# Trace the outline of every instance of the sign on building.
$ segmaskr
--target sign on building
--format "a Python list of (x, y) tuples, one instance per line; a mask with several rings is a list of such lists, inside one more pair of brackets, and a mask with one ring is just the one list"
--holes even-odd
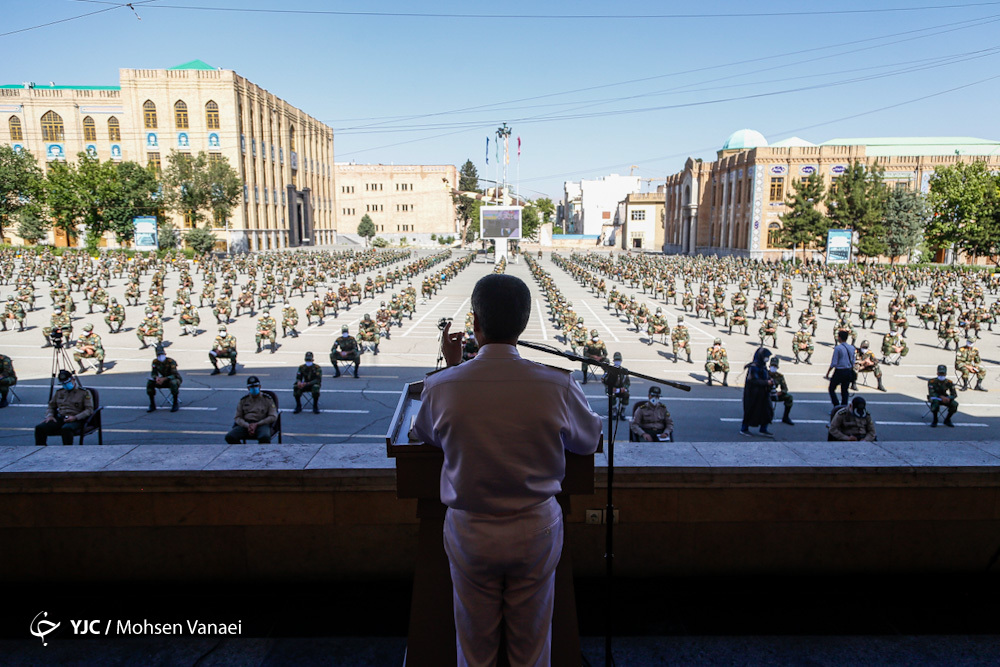
[(157, 220), (155, 216), (142, 216), (133, 218), (134, 230), (134, 249), (140, 251), (154, 251), (158, 250), (158, 239)]
[(851, 259), (852, 238), (853, 230), (829, 229), (828, 234), (826, 260), (827, 264), (838, 263), (849, 263)]

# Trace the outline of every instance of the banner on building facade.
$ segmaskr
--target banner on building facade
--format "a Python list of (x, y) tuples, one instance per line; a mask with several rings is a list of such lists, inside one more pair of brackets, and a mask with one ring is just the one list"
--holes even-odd
[(826, 254), (826, 261), (828, 264), (835, 263), (849, 263), (851, 259), (852, 238), (853, 232), (849, 229), (829, 229), (828, 236)]
[(481, 239), (521, 239), (521, 215), (522, 207), (485, 206), (480, 208), (481, 217), (480, 221)]
[(134, 249), (140, 251), (154, 251), (158, 250), (158, 239), (157, 220), (155, 216), (140, 216), (133, 218), (134, 230)]

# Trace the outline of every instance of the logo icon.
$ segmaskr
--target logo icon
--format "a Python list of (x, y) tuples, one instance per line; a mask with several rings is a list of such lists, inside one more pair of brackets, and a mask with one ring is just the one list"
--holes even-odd
[(39, 616), (47, 617), (47, 612), (43, 611), (36, 615), (29, 627), (31, 634), (40, 638), (43, 642), (43, 646), (47, 646), (45, 639), (46, 636), (57, 629), (62, 624), (58, 622), (54, 623), (43, 618), (40, 621)]

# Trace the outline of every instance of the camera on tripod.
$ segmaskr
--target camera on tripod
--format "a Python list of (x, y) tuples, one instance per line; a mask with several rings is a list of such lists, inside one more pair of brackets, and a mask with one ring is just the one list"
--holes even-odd
[(449, 317), (447, 318), (442, 317), (437, 324), (439, 330), (443, 331), (448, 324), (454, 319)]
[(52, 346), (57, 349), (61, 349), (63, 345), (63, 334), (61, 328), (56, 327), (52, 329), (49, 335), (49, 339)]

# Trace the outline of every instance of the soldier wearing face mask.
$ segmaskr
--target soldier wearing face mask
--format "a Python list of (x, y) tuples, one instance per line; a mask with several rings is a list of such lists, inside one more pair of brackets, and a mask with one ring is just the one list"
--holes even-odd
[(863, 397), (855, 396), (849, 405), (838, 410), (832, 419), (829, 429), (829, 440), (838, 441), (875, 441), (876, 435), (873, 419), (866, 409), (866, 402)]
[(299, 366), (293, 390), (296, 406), (294, 410), (294, 415), (302, 412), (301, 397), (304, 392), (309, 391), (313, 398), (313, 413), (319, 414), (318, 402), (322, 380), (322, 368), (314, 363), (314, 355), (311, 351), (305, 353), (304, 364)]
[(258, 377), (250, 376), (247, 381), (248, 392), (238, 403), (233, 427), (225, 437), (227, 444), (239, 444), (242, 440), (256, 439), (259, 444), (269, 444), (272, 433), (271, 426), (277, 419), (277, 408), (271, 396), (261, 392), (261, 384)]
[(157, 388), (169, 388), (172, 395), (172, 401), (171, 412), (176, 412), (179, 408), (179, 390), (182, 380), (177, 367), (176, 361), (166, 356), (163, 345), (157, 345), (155, 349), (156, 357), (152, 363), (150, 377), (147, 382), (146, 391), (149, 398), (149, 407), (146, 412), (156, 411), (155, 396)]
[(65, 446), (72, 445), (73, 438), (80, 432), (86, 420), (94, 411), (93, 397), (90, 392), (80, 386), (69, 370), (61, 370), (58, 375), (60, 386), (49, 402), (45, 420), (35, 427), (35, 445), (45, 446), (49, 435), (60, 435)]
[(945, 426), (954, 427), (951, 418), (958, 410), (957, 392), (954, 382), (947, 377), (947, 367), (943, 365), (937, 365), (937, 377), (928, 381), (928, 398), (930, 402), (933, 419), (930, 427), (938, 427), (939, 411), (943, 404), (947, 409), (947, 414), (944, 420)]
[(673, 421), (665, 405), (660, 402), (661, 390), (659, 386), (651, 386), (648, 393), (648, 400), (638, 406), (633, 414), (633, 418), (630, 428), (633, 434), (641, 441), (655, 441), (661, 436), (672, 434), (673, 426)]
[[(614, 397), (614, 414), (618, 415), (618, 419), (625, 419), (625, 407), (629, 404), (630, 396), (630, 378), (628, 374), (624, 373), (613, 374), (615, 379), (611, 380), (612, 374), (606, 372), (602, 379), (602, 383), (605, 384), (607, 393)], [(621, 352), (615, 352), (613, 356), (613, 363), (615, 367), (621, 367), (623, 358)]]

